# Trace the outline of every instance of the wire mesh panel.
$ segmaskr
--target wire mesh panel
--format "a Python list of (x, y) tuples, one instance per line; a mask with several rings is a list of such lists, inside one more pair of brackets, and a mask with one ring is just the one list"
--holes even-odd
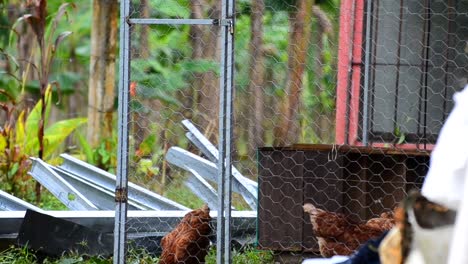
[[(145, 248), (158, 258), (160, 263), (203, 263), (213, 242), (218, 242), (218, 256), (214, 253), (209, 254), (213, 261), (230, 260), (230, 226), (237, 226), (241, 229), (252, 229), (255, 220), (253, 215), (241, 215), (231, 222), (230, 202), (230, 178), (226, 179), (226, 174), (230, 175), (230, 133), (232, 66), (232, 43), (229, 39), (233, 24), (233, 20), (225, 17), (232, 12), (232, 4), (225, 1), (212, 1), (209, 6), (193, 1), (147, 1), (137, 2), (123, 1), (123, 14), (122, 43), (128, 47), (121, 47), (121, 72), (129, 74), (121, 83), (120, 120), (121, 140), (128, 145), (120, 147), (120, 166), (121, 182), (117, 184), (119, 207), (117, 214), (123, 217), (117, 221), (119, 239), (116, 244), (121, 264), (126, 251), (121, 248)], [(135, 212), (132, 221), (126, 221), (126, 203), (131, 209), (132, 203), (142, 203), (145, 210), (153, 210), (154, 214), (143, 214), (140, 219)], [(217, 221), (218, 237), (214, 236)], [(148, 224), (148, 217), (156, 224)]]
[[(368, 238), (379, 235), (393, 225), (392, 210), (406, 195), (409, 190), (420, 188), (428, 168), (430, 151), (453, 104), (451, 97), (466, 81), (467, 1), (322, 0), (318, 1), (296, 0), (292, 1), (267, 0), (237, 1), (236, 13), (230, 16), (225, 3), (214, 1), (148, 1), (134, 2), (128, 9), (128, 55), (130, 59), (127, 96), (129, 104), (126, 126), (128, 130), (128, 180), (152, 192), (148, 210), (171, 210), (167, 218), (155, 212), (153, 225), (136, 218), (126, 223), (127, 238), (145, 237), (159, 257), (166, 258), (161, 247), (177, 247), (160, 239), (175, 228), (187, 211), (199, 208), (198, 229), (185, 222), (188, 229), (195, 230), (203, 246), (197, 245), (195, 251), (182, 251), (187, 257), (199, 258), (206, 246), (223, 240), (226, 246), (232, 240), (238, 255), (250, 250), (262, 258), (262, 263), (272, 262), (276, 252), (293, 252), (329, 255), (351, 253)], [(220, 222), (232, 228), (217, 236), (204, 229), (215, 227), (209, 221), (206, 204), (213, 211), (227, 205)], [(356, 227), (375, 224), (379, 226), (367, 232)], [(230, 175), (231, 183), (218, 180), (221, 174)], [(215, 251), (211, 250), (206, 262), (214, 261)], [(265, 252), (258, 252), (252, 247), (255, 243)], [(130, 198), (132, 190), (130, 184), (126, 190)], [(234, 82), (235, 91), (226, 89)], [(229, 96), (232, 91), (234, 98), (231, 106)], [(232, 66), (237, 75), (230, 75)], [(138, 245), (139, 239), (129, 239)], [(256, 216), (259, 224), (255, 233)], [(233, 131), (228, 127), (232, 119)], [(235, 48), (232, 53), (232, 36)]]
[[(343, 143), (385, 146), (385, 144), (404, 143), (401, 147), (431, 149), (446, 118), (453, 106), (452, 95), (464, 86), (467, 74), (466, 61), (466, 11), (467, 5), (466, 1), (401, 1), (396, 3), (384, 1), (374, 1), (367, 3), (357, 1), (355, 8), (349, 12), (348, 18), (356, 22), (348, 30), (347, 36), (355, 41), (354, 49), (350, 49), (351, 45), (340, 45), (349, 52), (349, 57), (344, 60), (338, 91), (337, 120), (337, 142)], [(349, 66), (351, 71), (346, 73), (344, 68)]]
[[(146, 241), (155, 245), (155, 253), (168, 263), (171, 258), (188, 261), (192, 258), (203, 258), (203, 251), (207, 248), (215, 233), (211, 231), (209, 209), (183, 220), (182, 216), (190, 210), (201, 208), (206, 202), (200, 196), (200, 190), (191, 191), (194, 186), (190, 179), (197, 176), (193, 181), (207, 180), (203, 171), (190, 172), (189, 168), (172, 165), (166, 158), (171, 148), (179, 148), (200, 155), (200, 151), (193, 146), (185, 135), (187, 131), (182, 122), (185, 118), (203, 127), (208, 139), (216, 140), (218, 132), (219, 70), (220, 52), (218, 36), (219, 26), (210, 26), (198, 29), (203, 31), (203, 38), (196, 41), (206, 54), (193, 55), (190, 35), (195, 26), (183, 25), (176, 26), (172, 25), (134, 25), (131, 29), (131, 57), (130, 102), (129, 107), (130, 117), (129, 128), (130, 132), (128, 180), (161, 195), (164, 202), (160, 208), (150, 208), (154, 210), (169, 210), (184, 211), (170, 226), (167, 217), (159, 217), (156, 225), (144, 229), (127, 222), (127, 235), (151, 232), (155, 234)], [(189, 232), (184, 235), (193, 240), (201, 248), (193, 250), (186, 244), (176, 244), (175, 238), (169, 237), (166, 244), (162, 243), (161, 236), (173, 230), (182, 220), (185, 225), (177, 227), (180, 232)], [(175, 153), (174, 160), (184, 160), (183, 153)], [(176, 247), (183, 247), (187, 252), (176, 253)], [(170, 252), (162, 255), (162, 247)], [(173, 11), (175, 16), (183, 7)], [(185, 6), (186, 16), (189, 9)], [(209, 180), (216, 182), (216, 177)], [(218, 209), (211, 207), (214, 212)], [(214, 176), (218, 175), (215, 169)]]
[(325, 209), (341, 211), (343, 197), (338, 195), (343, 192), (343, 182), (339, 176), (330, 174), (338, 172), (342, 163), (327, 161), (327, 151), (321, 151), (319, 155), (304, 152), (301, 148), (288, 147), (295, 144), (334, 143), (335, 109), (338, 48), (338, 31), (339, 1), (331, 1), (281, 1), (267, 1), (238, 2), (239, 13), (236, 28), (236, 66), (235, 137), (236, 141), (235, 164), (244, 175), (258, 181), (258, 247), (274, 254), (277, 261), (288, 263), (297, 263), (286, 258), (281, 252), (295, 252), (299, 258), (305, 249), (312, 251), (317, 244), (308, 218), (304, 215), (302, 207), (304, 202), (317, 201), (316, 205)]
[[(191, 26), (156, 25), (152, 26), (136, 25), (132, 28), (132, 37), (130, 97), (130, 148), (129, 165), (131, 169), (129, 173), (129, 180), (150, 188), (190, 208), (197, 208), (203, 206), (203, 201), (191, 193), (184, 184), (185, 176), (184, 171), (177, 168), (168, 163), (165, 156), (170, 147), (179, 147), (187, 150), (195, 147), (189, 146), (190, 140), (184, 135), (187, 131), (181, 121), (187, 119), (206, 128), (209, 139), (215, 139), (217, 135), (217, 116), (219, 76), (219, 54), (202, 58), (192, 58), (188, 35)], [(212, 45), (215, 51), (217, 46), (215, 33)], [(209, 33), (216, 28), (211, 26), (205, 30)], [(147, 40), (142, 39), (143, 34), (147, 34)], [(202, 94), (209, 94), (214, 96), (208, 98)], [(207, 107), (212, 112), (207, 114)]]
[(452, 97), (455, 91), (459, 90), (466, 79), (467, 71), (466, 65), (467, 61), (465, 50), (468, 31), (466, 14), (468, 7), (466, 1), (402, 1), (397, 4), (385, 1), (378, 1), (372, 4), (369, 32), (371, 45), (371, 54), (369, 78), (369, 92), (371, 96), (369, 103), (369, 131), (363, 131), (370, 134), (370, 139), (375, 141), (384, 140), (390, 141), (395, 140), (395, 136), (405, 136), (405, 141), (413, 143), (434, 143), (440, 129), (453, 105)]
[[(264, 1), (264, 8), (256, 9), (257, 0), (252, 2), (251, 27), (246, 27), (245, 32), (253, 33), (256, 28), (254, 12), (262, 9), (261, 45), (252, 43), (259, 34), (254, 34), (243, 44), (240, 39), (236, 51), (240, 60), (246, 54), (251, 64), (248, 70), (238, 63), (236, 131), (238, 166), (247, 174), (258, 175), (258, 243), (260, 248), (281, 252), (294, 252), (299, 259), (309, 253), (325, 256), (340, 254), (350, 254), (370, 238), (380, 236), (393, 225), (393, 210), (407, 195), (410, 190), (421, 188), (429, 166), (429, 157), (440, 130), (453, 106), (452, 96), (466, 84), (468, 55), (466, 10), (468, 1), (430, 1), (344, 0), (339, 2), (318, 0), (313, 7), (306, 1), (295, 1), (279, 6), (277, 1)], [(260, 56), (254, 52), (259, 46), (262, 51)], [(250, 152), (258, 148), (257, 157)]]

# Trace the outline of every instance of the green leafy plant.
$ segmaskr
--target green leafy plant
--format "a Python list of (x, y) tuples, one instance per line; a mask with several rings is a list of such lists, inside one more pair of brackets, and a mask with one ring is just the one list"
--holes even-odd
[(102, 169), (111, 173), (115, 173), (117, 162), (117, 137), (114, 133), (111, 138), (107, 138), (102, 141), (96, 148), (93, 148), (82, 134), (77, 133), (77, 138), (86, 161), (87, 162)]
[[(135, 154), (132, 158), (131, 164), (135, 165), (136, 177), (136, 182), (145, 183), (147, 180), (160, 173), (160, 164), (164, 157), (163, 149), (157, 148), (156, 136), (155, 134), (151, 134), (142, 141), (137, 149)], [(77, 133), (77, 137), (80, 147), (80, 153), (78, 154), (79, 158), (83, 159), (87, 162), (93, 165), (111, 173), (115, 173), (115, 169), (117, 164), (117, 137), (115, 134), (110, 138), (104, 140), (95, 148), (93, 148), (82, 134)]]
[(397, 124), (395, 124), (395, 128), (393, 134), (395, 138), (394, 142), (395, 141), (396, 143), (394, 144), (398, 145), (403, 144), (406, 140), (406, 136), (404, 132), (402, 132), (400, 126)]
[[(18, 134), (15, 129), (17, 121), (16, 116), (16, 102), (6, 91), (2, 90), (0, 93), (11, 99), (11, 103), (0, 103), (0, 106), (5, 113), (6, 117), (6, 121), (0, 129), (0, 172), (3, 176), (1, 181), (4, 190), (17, 192), (15, 191), (25, 190), (24, 179), (26, 172), (29, 167), (30, 163), (27, 156), (18, 145), (22, 138), (24, 138), (24, 133), (21, 133), (22, 128)], [(19, 127), (24, 127), (24, 115), (17, 118), (20, 123)]]
[[(157, 99), (167, 104), (177, 106), (181, 104), (175, 95), (175, 92), (187, 87), (188, 85), (189, 77), (196, 73), (202, 73), (212, 71), (217, 73), (219, 71), (219, 67), (215, 62), (207, 60), (190, 60), (178, 62), (176, 58), (169, 58), (172, 62), (164, 64), (160, 63), (157, 58), (152, 60), (144, 59), (135, 59), (132, 63), (132, 68), (134, 75), (132, 78), (137, 84), (136, 94), (147, 99)], [(136, 100), (131, 107), (135, 110), (142, 108), (141, 104), (136, 104)]]
[[(38, 76), (40, 96), (39, 103), (40, 101), (40, 118), (38, 124), (37, 136), (38, 150), (37, 154), (39, 158), (44, 159), (45, 154), (45, 144), (46, 142), (44, 138), (46, 117), (47, 91), (50, 86), (49, 79), (51, 72), (51, 66), (59, 45), (72, 32), (66, 31), (56, 34), (56, 30), (59, 22), (63, 17), (67, 15), (67, 9), (74, 6), (73, 4), (69, 3), (62, 4), (53, 18), (49, 22), (47, 18), (46, 0), (41, 0), (32, 3), (34, 13), (21, 16), (14, 25), (13, 28), (19, 23), (25, 21), (32, 29), (36, 38), (39, 49), (39, 57), (37, 65), (31, 62), (31, 64), (36, 71)], [(36, 183), (36, 197), (38, 203), (40, 201), (41, 193), (40, 184)], [(52, 82), (57, 88), (59, 92), (59, 85), (57, 82)]]
[[(43, 121), (48, 119), (51, 106), (51, 87), (49, 85), (45, 92), (45, 99), (46, 105), (42, 107), (42, 101), (39, 101), (29, 113), (26, 109), (20, 109), (20, 107), (11, 96), (7, 96), (11, 99), (10, 103), (0, 103), (1, 108), (6, 112), (7, 120), (0, 129), (0, 172), (4, 175), (1, 179), (2, 188), (19, 196), (25, 195), (29, 192), (28, 188), (30, 184), (29, 177), (27, 174), (31, 164), (29, 157), (34, 156), (37, 152), (40, 140), (37, 136), (41, 125), (48, 125)], [(43, 148), (42, 159), (47, 160), (58, 150), (65, 139), (78, 127), (86, 122), (86, 118), (75, 118), (57, 122), (44, 129), (43, 134)], [(42, 117), (42, 111), (44, 111), (44, 117)], [(3, 94), (8, 94), (4, 91)]]
[[(44, 142), (43, 138), (44, 134), (44, 126), (46, 114), (46, 97), (47, 89), (49, 86), (49, 77), (51, 68), (51, 64), (53, 60), (59, 45), (71, 32), (67, 31), (61, 33), (55, 36), (55, 30), (60, 20), (66, 13), (66, 8), (71, 4), (69, 3), (62, 4), (53, 20), (46, 26), (47, 17), (46, 10), (46, 5), (47, 1), (42, 0), (36, 3), (34, 10), (36, 14), (27, 14), (20, 17), (17, 22), (26, 21), (32, 28), (38, 42), (40, 53), (39, 60), (39, 64), (33, 66), (37, 70), (40, 87), (40, 116), (38, 136), (39, 148), (38, 156), (43, 159), (44, 149)], [(57, 86), (58, 86), (58, 83), (53, 83)]]

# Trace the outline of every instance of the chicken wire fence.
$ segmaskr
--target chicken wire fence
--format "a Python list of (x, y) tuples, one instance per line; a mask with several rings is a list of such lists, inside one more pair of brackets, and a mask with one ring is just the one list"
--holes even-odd
[[(171, 1), (147, 0), (137, 1), (121, 0), (121, 37), (119, 109), (119, 157), (115, 243), (115, 263), (124, 263), (126, 248), (139, 243), (153, 243), (155, 252), (161, 252), (161, 236), (172, 230), (187, 212), (207, 204), (211, 210), (213, 232), (208, 235), (198, 231), (197, 235), (209, 239), (212, 245), (206, 261), (230, 262), (232, 248), (239, 252), (249, 246), (276, 252), (324, 254), (350, 253), (363, 238), (352, 237), (349, 241), (340, 241), (339, 234), (326, 234), (335, 227), (320, 226), (321, 231), (312, 226), (309, 214), (304, 213), (303, 205), (309, 203), (322, 210), (343, 214), (353, 222), (364, 221), (392, 210), (411, 189), (420, 188), (429, 165), (429, 153), (453, 104), (452, 95), (464, 85), (467, 75), (468, 1), (319, 0), (314, 2), (305, 0)], [(159, 194), (158, 212), (146, 215), (151, 221), (132, 216), (133, 205), (125, 199), (133, 187), (126, 180)], [(332, 237), (327, 243), (332, 253), (320, 252), (317, 234)], [(202, 246), (198, 245), (195, 250), (183, 250), (182, 255), (199, 260)]]
[[(116, 193), (116, 199), (119, 203), (116, 210), (114, 263), (124, 263), (127, 238), (138, 247), (138, 243), (153, 244), (154, 251), (160, 251), (162, 245), (166, 251), (160, 257), (160, 263), (201, 263), (206, 255), (210, 241), (216, 241), (217, 247), (216, 261), (220, 263), (230, 259), (230, 243), (231, 211), (224, 208), (231, 208), (230, 188), (231, 160), (231, 151), (232, 71), (233, 3), (229, 1), (215, 1), (210, 10), (206, 10), (204, 5), (195, 1), (183, 3), (179, 1), (121, 1), (121, 36), (119, 114), (119, 159)], [(210, 145), (217, 153), (212, 156), (222, 162), (204, 160), (206, 164), (194, 161), (198, 165), (207, 165), (208, 175), (196, 168), (186, 166), (191, 156), (184, 155), (189, 146), (182, 123), (183, 119), (199, 122), (205, 129), (206, 141), (219, 135), (217, 147)], [(149, 216), (156, 220), (152, 226), (140, 218), (127, 219), (127, 211), (133, 207), (128, 199), (134, 182), (158, 193), (154, 206), (163, 213)], [(175, 241), (171, 237), (161, 240), (161, 235), (173, 229), (184, 211), (201, 207), (205, 202), (218, 212), (216, 224), (218, 234), (212, 237), (208, 205), (199, 212), (190, 214), (191, 218), (181, 220), (186, 226), (179, 226), (180, 237)], [(203, 177), (218, 183), (218, 193)], [(180, 169), (169, 165), (168, 156), (173, 153), (172, 163), (179, 164)], [(213, 199), (204, 200), (199, 198), (205, 190)], [(145, 241), (138, 239), (145, 232)]]

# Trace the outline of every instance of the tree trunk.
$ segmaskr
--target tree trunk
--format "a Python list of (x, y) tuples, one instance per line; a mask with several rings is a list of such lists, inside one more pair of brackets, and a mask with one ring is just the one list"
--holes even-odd
[[(193, 94), (194, 100), (193, 107), (195, 123), (205, 129), (205, 134), (215, 144), (218, 127), (219, 95), (219, 79), (214, 71), (210, 71), (194, 75), (194, 80), (192, 83)], [(210, 60), (217, 63), (220, 61), (220, 45), (218, 37), (220, 32), (220, 27), (216, 26), (202, 28), (198, 26), (192, 26), (191, 31), (191, 38), (193, 51), (192, 58)], [(203, 7), (207, 6), (211, 7), (208, 12), (207, 18), (220, 18), (220, 5), (219, 1), (213, 1), (209, 4), (205, 4), (200, 0), (192, 0), (191, 5), (193, 18), (203, 18), (204, 11)]]
[(88, 104), (88, 122), (87, 139), (92, 147), (96, 147), (103, 138), (111, 138), (112, 134), (112, 123), (114, 107), (115, 91), (115, 65), (117, 46), (118, 15), (119, 5), (117, 0), (93, 0), (93, 16), (92, 21), (91, 44), (90, 74)]
[[(321, 94), (325, 92), (325, 88), (323, 86), (323, 65), (325, 65), (323, 51), (324, 53), (324, 40), (326, 36), (332, 33), (332, 23), (325, 12), (317, 5), (312, 8), (314, 17), (316, 18), (318, 23), (317, 31), (315, 43), (316, 41), (315, 55), (316, 55), (314, 68), (315, 70), (315, 96), (322, 99)], [(332, 126), (329, 112), (325, 107), (322, 101), (319, 101), (315, 111), (311, 116), (315, 116), (314, 120), (316, 121), (314, 127), (315, 133), (319, 138), (321, 143), (330, 143), (330, 136), (334, 133), (330, 133)]]
[(249, 155), (254, 156), (257, 147), (264, 145), (264, 132), (263, 128), (264, 110), (264, 101), (265, 69), (263, 49), (263, 20), (262, 22), (265, 7), (264, 0), (254, 0), (252, 3), (251, 26), (250, 59), (251, 57), (249, 72), (249, 78), (250, 82), (249, 84), (250, 104), (253, 108), (253, 116), (249, 116), (248, 136), (249, 144)]
[[(138, 150), (141, 144), (148, 134), (154, 131), (148, 131), (151, 126), (149, 122), (160, 122), (160, 111), (162, 107), (158, 99), (147, 99), (140, 97), (139, 99), (143, 105), (145, 105), (147, 109), (153, 109), (149, 113), (145, 111), (131, 111), (132, 125), (131, 129), (134, 140), (134, 151)], [(135, 59), (149, 59), (150, 55), (149, 48), (149, 25), (140, 25), (135, 28), (135, 31), (139, 29), (139, 45), (132, 50), (132, 57)], [(149, 0), (141, 0), (140, 7), (139, 5), (140, 18), (149, 18), (150, 14)]]
[[(142, 25), (140, 31), (140, 48), (141, 48), (139, 52), (141, 58), (148, 58), (149, 56), (149, 42), (148, 38), (149, 34), (149, 26), (147, 25)], [(148, 0), (141, 0), (140, 7), (140, 17), (143, 18), (149, 18), (150, 16), (150, 9), (149, 5)]]
[(297, 118), (303, 83), (303, 75), (306, 63), (307, 47), (311, 31), (312, 6), (314, 1), (310, 0), (298, 0), (296, 10), (290, 13), (290, 39), (288, 43), (288, 77), (285, 89), (286, 93), (280, 106), (279, 117), (279, 122), (275, 129), (275, 145), (286, 145), (297, 142), (298, 134), (298, 125)]
[[(190, 39), (192, 46), (192, 59), (201, 59), (203, 56), (203, 37), (204, 33), (203, 30), (203, 26), (199, 25), (192, 25), (190, 29)], [(206, 5), (203, 0), (190, 0), (191, 14), (191, 19), (201, 19), (205, 16), (202, 7)]]
[[(192, 85), (187, 89), (180, 93), (179, 97), (184, 107), (183, 114), (185, 119), (191, 119), (197, 116), (196, 114), (198, 110), (197, 106), (199, 89), (200, 89), (199, 85), (202, 85), (198, 82), (202, 77), (202, 73), (194, 73)], [(203, 30), (203, 26), (199, 25), (191, 25), (190, 30), (189, 36), (192, 49), (192, 54), (191, 56), (192, 60), (198, 60), (203, 58), (203, 37), (204, 33)], [(204, 16), (204, 12), (202, 8), (206, 4), (201, 0), (190, 0), (191, 16), (192, 19), (202, 19)]]

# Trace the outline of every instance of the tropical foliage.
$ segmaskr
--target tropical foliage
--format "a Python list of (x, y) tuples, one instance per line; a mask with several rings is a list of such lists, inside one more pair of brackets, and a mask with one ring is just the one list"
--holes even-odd
[[(30, 168), (31, 163), (29, 157), (36, 156), (39, 148), (39, 139), (38, 135), (41, 121), (45, 128), (43, 132), (43, 159), (49, 161), (52, 155), (58, 151), (61, 145), (70, 134), (78, 127), (86, 122), (86, 118), (76, 118), (58, 121), (48, 126), (47, 123), (49, 116), (51, 107), (52, 95), (50, 84), (45, 91), (45, 107), (42, 106), (42, 101), (38, 101), (32, 110), (29, 112), (25, 109), (18, 109), (13, 99), (10, 104), (0, 103), (6, 113), (6, 121), (0, 129), (0, 172), (3, 177), (0, 178), (0, 186), (2, 190), (11, 192), (22, 198), (31, 193), (31, 182), (27, 173)], [(45, 117), (41, 116), (42, 109), (44, 109)]]
[[(99, 88), (91, 84), (91, 73), (103, 70), (89, 65), (98, 54), (91, 54), (93, 42), (93, 5), (117, 4), (117, 1), (0, 0), (0, 127), (0, 188), (49, 209), (64, 209), (45, 191), (41, 202), (41, 187), (27, 175), (31, 165), (30, 157), (38, 157), (57, 164), (58, 154), (65, 151), (114, 174), (117, 166), (117, 80), (107, 80), (110, 89), (97, 94), (111, 102), (109, 109), (98, 109), (104, 118), (98, 124), (106, 124), (106, 131), (97, 145), (88, 140), (89, 132), (81, 127), (87, 120), (89, 109), (95, 107), (87, 103), (88, 94)], [(337, 53), (339, 0), (236, 0), (235, 34), (234, 155), (234, 164), (245, 176), (256, 179), (256, 147), (300, 143), (333, 143)], [(131, 33), (130, 115), (129, 130), (129, 178), (133, 181), (189, 207), (198, 207), (203, 203), (183, 184), (186, 174), (167, 163), (164, 156), (171, 146), (179, 146), (200, 154), (198, 150), (190, 144), (180, 121), (190, 119), (216, 146), (217, 142), (221, 49), (219, 39), (220, 27), (212, 25), (152, 25), (148, 26), (132, 26)], [(178, 18), (218, 18), (221, 11), (220, 0), (132, 0), (131, 17)], [(273, 263), (272, 253), (248, 249), (234, 255), (234, 263)], [(13, 248), (0, 254), (0, 262), (23, 263), (34, 263), (38, 261), (36, 256), (24, 249)], [(111, 263), (108, 259), (65, 256), (58, 260), (48, 259), (46, 263)], [(156, 257), (138, 253), (134, 263), (155, 263)], [(249, 208), (234, 194), (233, 203), (237, 209)], [(116, 49), (105, 55), (118, 65), (118, 54)], [(211, 251), (207, 263), (214, 263), (215, 251)], [(117, 30), (118, 24), (109, 21), (108, 29)]]
[[(255, 148), (261, 146), (297, 143), (326, 143), (333, 142), (336, 73), (338, 0), (320, 0), (312, 7), (311, 2), (302, 0), (287, 1), (273, 0), (238, 0), (237, 5), (235, 40), (235, 160), (246, 175), (255, 178)], [(29, 155), (50, 159), (61, 148), (57, 146), (86, 119), (64, 120), (71, 116), (87, 116), (86, 96), (92, 87), (88, 87), (92, 22), (92, 10), (90, 2), (34, 1), (11, 1), (2, 1), (0, 12), (0, 51), (1, 57), (0, 100), (5, 111), (2, 134), (14, 134), (18, 139), (7, 136), (0, 140), (0, 147), (22, 140), (22, 130), (31, 118), (38, 118), (38, 125), (24, 128), (28, 144), (21, 147), (21, 155), (9, 153), (9, 164), (2, 163), (2, 182), (9, 182), (15, 174), (26, 175)], [(217, 139), (220, 46), (217, 38), (218, 30), (215, 26), (160, 25), (133, 27), (131, 36), (130, 135), (130, 180), (155, 188), (160, 193), (179, 187), (184, 175), (168, 165), (163, 157), (170, 146), (190, 147), (180, 120), (191, 119), (215, 144)], [(86, 131), (80, 130), (73, 140), (67, 139), (68, 148), (79, 157), (108, 171), (115, 172), (117, 159), (116, 102), (104, 121), (115, 128), (95, 146), (87, 138)], [(182, 18), (204, 18), (215, 17), (220, 8), (218, 1), (208, 1), (201, 7), (196, 0), (146, 1), (133, 1), (131, 17)], [(51, 90), (51, 100), (45, 96), (48, 86)], [(52, 141), (52, 130), (61, 135)]]

